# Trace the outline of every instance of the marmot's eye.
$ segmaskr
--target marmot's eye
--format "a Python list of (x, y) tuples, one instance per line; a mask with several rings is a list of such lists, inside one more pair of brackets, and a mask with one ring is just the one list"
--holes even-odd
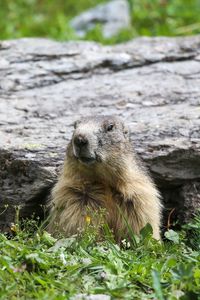
[(108, 131), (112, 131), (112, 130), (114, 126), (114, 124), (109, 124), (106, 129)]

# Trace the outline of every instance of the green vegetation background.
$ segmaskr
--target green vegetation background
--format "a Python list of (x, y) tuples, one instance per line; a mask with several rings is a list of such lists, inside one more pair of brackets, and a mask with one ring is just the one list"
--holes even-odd
[[(70, 19), (87, 9), (97, 5), (98, 3), (107, 2), (106, 0), (42, 0), (0, 0), (0, 39), (10, 39), (24, 37), (47, 37), (62, 40), (67, 40), (78, 39), (75, 33), (70, 27), (69, 23)], [(140, 35), (152, 36), (163, 35), (169, 36), (184, 35), (188, 35), (200, 33), (200, 0), (129, 0), (132, 21), (131, 28), (123, 30), (120, 34), (113, 38), (106, 40), (102, 37), (100, 24), (88, 33), (85, 39), (90, 40), (94, 40), (106, 44), (111, 44), (126, 41)]]

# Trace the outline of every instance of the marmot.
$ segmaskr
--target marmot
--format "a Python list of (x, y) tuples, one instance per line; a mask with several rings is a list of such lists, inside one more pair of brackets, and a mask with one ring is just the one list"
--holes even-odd
[[(112, 230), (117, 241), (124, 238), (128, 234), (127, 222), (135, 234), (139, 234), (140, 230), (149, 222), (153, 229), (153, 237), (160, 240), (160, 222), (161, 210), (160, 197), (159, 193), (150, 177), (134, 151), (130, 142), (128, 130), (124, 124), (118, 117), (110, 116), (99, 116), (97, 117), (85, 117), (75, 123), (75, 128), (70, 142), (67, 148), (63, 169), (59, 178), (52, 191), (50, 214), (48, 229), (50, 233), (55, 233), (57, 230), (67, 236), (77, 233), (80, 228), (85, 227), (89, 208), (91, 220), (92, 218), (92, 211), (97, 212), (99, 208), (104, 208), (106, 212), (105, 217), (107, 223)], [(95, 223), (96, 214), (93, 221)]]

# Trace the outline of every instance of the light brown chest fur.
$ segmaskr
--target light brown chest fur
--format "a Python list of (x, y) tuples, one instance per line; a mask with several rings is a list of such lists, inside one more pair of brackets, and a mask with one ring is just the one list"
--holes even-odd
[(111, 213), (110, 213), (113, 209), (114, 205), (112, 192), (109, 188), (94, 182), (91, 183), (87, 182), (83, 182), (79, 184), (72, 184), (72, 182), (66, 182), (62, 185), (58, 184), (56, 185), (53, 191), (53, 201), (51, 211), (52, 211), (51, 218), (49, 226), (49, 231), (55, 232), (56, 227), (60, 233), (62, 232), (69, 236), (78, 232), (76, 231), (82, 230), (86, 226), (88, 217), (89, 217), (93, 225), (99, 221), (95, 219), (95, 212), (98, 212), (98, 210), (105, 210), (105, 215), (106, 221), (109, 221), (111, 217)]
[[(154, 232), (154, 237), (159, 239), (159, 222), (158, 218), (159, 212), (159, 205), (156, 201), (152, 202), (152, 198), (148, 200), (148, 191), (145, 199), (142, 188), (142, 186), (139, 194), (136, 194), (129, 199), (128, 194), (126, 198), (122, 192), (119, 192), (115, 189), (97, 182), (72, 182), (72, 180), (65, 180), (63, 179), (58, 182), (53, 191), (52, 196), (53, 200), (51, 210), (51, 218), (49, 223), (48, 230), (54, 234), (58, 233), (62, 233), (66, 236), (70, 236), (85, 229), (87, 223), (88, 217), (94, 225), (99, 223), (99, 215), (103, 210), (103, 216), (104, 220), (112, 230), (117, 241), (118, 241), (122, 238), (126, 237), (128, 229), (127, 228), (127, 221), (136, 235), (148, 222), (152, 225)], [(139, 185), (137, 182), (137, 186), (136, 190), (138, 190)], [(134, 191), (132, 187), (132, 195)]]

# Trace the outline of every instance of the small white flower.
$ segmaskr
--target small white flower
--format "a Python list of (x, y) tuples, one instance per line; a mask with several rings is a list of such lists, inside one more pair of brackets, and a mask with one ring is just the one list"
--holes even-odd
[(124, 239), (121, 241), (123, 246), (127, 248), (130, 248), (130, 242), (125, 239)]
[(123, 239), (121, 242), (123, 245), (124, 246), (126, 246), (126, 239)]

